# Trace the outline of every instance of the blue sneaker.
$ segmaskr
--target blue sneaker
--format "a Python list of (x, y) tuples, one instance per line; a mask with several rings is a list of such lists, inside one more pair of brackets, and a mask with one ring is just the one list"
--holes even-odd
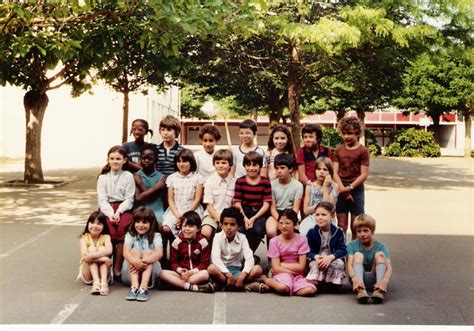
[(127, 295), (126, 300), (131, 301), (137, 300), (138, 290), (137, 288), (133, 287), (129, 290), (129, 291)]
[(149, 297), (148, 294), (148, 290), (143, 288), (140, 288), (136, 297), (136, 300), (139, 301), (143, 302), (148, 301)]

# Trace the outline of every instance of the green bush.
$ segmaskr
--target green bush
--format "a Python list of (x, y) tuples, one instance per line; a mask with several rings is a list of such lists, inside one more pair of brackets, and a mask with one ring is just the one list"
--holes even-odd
[(337, 130), (331, 127), (326, 127), (322, 126), (323, 132), (323, 136), (321, 144), (325, 146), (329, 147), (334, 150), (334, 148), (343, 143), (343, 139), (342, 138)]
[(382, 147), (378, 145), (376, 141), (376, 137), (373, 131), (369, 129), (365, 129), (365, 144), (369, 151), (371, 156), (376, 156), (381, 155), (382, 151)]
[(440, 150), (440, 146), (436, 143), (432, 132), (427, 132), (414, 128), (398, 130), (392, 133), (391, 134), (389, 143), (385, 150), (385, 154), (388, 156), (415, 157), (438, 157), (441, 155)]

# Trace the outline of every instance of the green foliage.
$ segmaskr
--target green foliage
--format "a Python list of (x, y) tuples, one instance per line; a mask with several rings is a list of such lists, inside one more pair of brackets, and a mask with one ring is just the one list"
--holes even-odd
[(187, 118), (210, 119), (209, 115), (205, 113), (202, 109), (203, 105), (208, 99), (206, 93), (206, 89), (200, 87), (196, 84), (188, 84), (181, 87), (181, 115)]
[(322, 126), (323, 132), (323, 136), (321, 144), (330, 148), (333, 149), (344, 142), (338, 130), (334, 128), (330, 127)]
[(376, 138), (375, 135), (372, 130), (368, 129), (365, 129), (365, 144), (368, 149), (371, 156), (376, 156), (381, 155), (382, 151), (382, 150), (381, 146), (377, 144)]
[(385, 150), (385, 154), (388, 156), (407, 157), (440, 157), (440, 146), (436, 143), (432, 132), (427, 132), (413, 128), (404, 130), (398, 130), (391, 133), (390, 141)]

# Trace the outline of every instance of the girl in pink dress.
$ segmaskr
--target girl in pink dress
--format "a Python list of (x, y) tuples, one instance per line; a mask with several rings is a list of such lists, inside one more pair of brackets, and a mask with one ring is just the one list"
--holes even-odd
[(282, 234), (271, 239), (267, 255), (271, 260), (273, 278), (269, 278), (265, 276), (261, 277), (262, 282), (277, 293), (283, 295), (313, 296), (316, 292), (316, 286), (312, 283), (305, 279), (304, 273), (306, 268), (306, 254), (310, 251), (306, 237), (294, 232), (295, 227), (298, 223), (298, 218), (296, 213), (291, 209), (285, 209), (280, 216), (278, 220), (278, 228)]

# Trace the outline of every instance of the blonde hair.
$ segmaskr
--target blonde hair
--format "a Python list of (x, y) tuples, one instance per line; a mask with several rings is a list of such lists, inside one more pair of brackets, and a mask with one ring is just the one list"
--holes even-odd
[(354, 230), (356, 230), (361, 227), (365, 227), (369, 228), (372, 232), (373, 233), (375, 232), (376, 224), (376, 222), (374, 218), (369, 215), (365, 214), (361, 214), (356, 217), (353, 224)]

